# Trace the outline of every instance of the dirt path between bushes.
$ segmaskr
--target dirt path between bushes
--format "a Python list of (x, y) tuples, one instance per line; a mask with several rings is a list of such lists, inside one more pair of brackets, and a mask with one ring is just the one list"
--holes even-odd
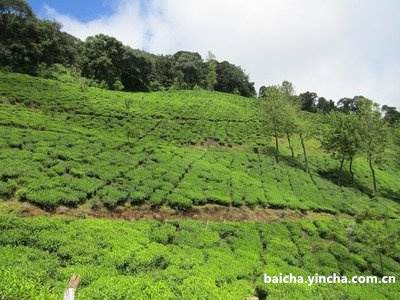
[(294, 210), (284, 209), (262, 208), (251, 209), (247, 207), (231, 207), (215, 205), (208, 205), (195, 207), (188, 211), (178, 211), (165, 207), (154, 209), (147, 205), (137, 206), (138, 207), (121, 206), (111, 210), (104, 208), (94, 210), (86, 206), (82, 206), (75, 208), (64, 207), (62, 206), (52, 211), (47, 211), (28, 203), (13, 202), (3, 202), (0, 208), (0, 213), (12, 214), (18, 216), (24, 217), (37, 216), (66, 216), (80, 218), (96, 218), (111, 219), (134, 220), (150, 220), (165, 221), (175, 219), (190, 219), (206, 221), (217, 221), (221, 222), (228, 221), (242, 221), (265, 222), (270, 222), (278, 220), (300, 220), (337, 219), (352, 219), (352, 216), (345, 214), (333, 214), (321, 212), (302, 212)]

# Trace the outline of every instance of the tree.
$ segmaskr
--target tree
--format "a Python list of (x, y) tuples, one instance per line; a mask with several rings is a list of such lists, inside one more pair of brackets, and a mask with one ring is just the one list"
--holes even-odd
[(400, 125), (399, 123), (395, 129), (394, 134), (394, 141), (395, 145), (399, 146), (400, 148)]
[(310, 172), (308, 162), (308, 157), (306, 149), (306, 143), (305, 145), (306, 140), (310, 139), (313, 135), (312, 125), (308, 120), (304, 119), (299, 119), (299, 117), (296, 121), (296, 130), (299, 136), (303, 152), (304, 161), (305, 171), (309, 173), (312, 179), (313, 179)]
[(280, 91), (278, 86), (269, 86), (265, 88), (265, 93), (261, 104), (266, 115), (267, 125), (272, 132), (275, 139), (275, 143), (276, 161), (279, 162), (279, 157), (278, 159), (279, 151), (279, 138), (282, 134), (283, 124), (282, 120), (283, 114), (283, 106), (284, 102), (282, 93)]
[(201, 86), (204, 81), (205, 77), (205, 66), (201, 57), (200, 54), (192, 52), (186, 51), (180, 51), (171, 56), (174, 60), (174, 69), (176, 74), (175, 78), (180, 77), (183, 81), (181, 85), (189, 89), (193, 89), (196, 85)]
[(173, 90), (183, 90), (188, 89), (188, 87), (184, 79), (184, 74), (182, 71), (178, 70), (179, 71), (176, 71), (174, 76), (174, 81), (170, 88)]
[(206, 78), (206, 86), (208, 90), (214, 90), (214, 87), (217, 82), (216, 63), (216, 62), (212, 60), (208, 62), (208, 68)]
[(399, 150), (395, 151), (397, 152), (397, 156), (396, 158), (400, 161), (400, 130), (400, 122), (394, 130), (393, 139), (394, 137), (394, 144), (397, 148)]
[(259, 89), (259, 93), (258, 97), (261, 98), (263, 98), (265, 96), (266, 88), (265, 86), (261, 86)]
[(288, 143), (289, 148), (291, 152), (291, 156), (294, 160), (294, 152), (293, 147), (291, 141), (291, 135), (295, 133), (297, 125), (298, 114), (299, 112), (299, 108), (294, 100), (295, 96), (295, 92), (293, 84), (285, 79), (279, 87), (283, 97), (284, 102), (282, 108), (283, 109), (282, 116), (282, 122), (283, 130), (286, 136)]
[(289, 148), (291, 152), (291, 156), (293, 160), (294, 158), (294, 151), (291, 140), (291, 135), (295, 133), (296, 131), (297, 126), (298, 110), (295, 103), (291, 102), (287, 102), (284, 104), (283, 111), (284, 115), (283, 124), (283, 129), (285, 133), (288, 143)]
[(21, 0), (0, 0), (0, 39), (3, 40), (7, 39), (9, 30), (12, 29), (13, 24), (15, 24), (15, 21), (20, 22), (29, 19), (35, 18), (31, 8), (25, 1)]
[(267, 124), (275, 139), (276, 160), (279, 162), (279, 137), (286, 136), (291, 154), (292, 158), (294, 158), (294, 152), (291, 141), (291, 136), (296, 130), (296, 121), (298, 108), (296, 106), (294, 102), (286, 100), (292, 95), (287, 93), (278, 86), (269, 86), (265, 88), (265, 92), (260, 102), (265, 112)]
[(352, 98), (343, 98), (338, 101), (338, 105), (337, 105), (339, 110), (345, 113), (357, 113), (359, 109), (359, 103), (366, 99), (365, 97), (361, 96), (356, 96)]
[(0, 0), (0, 13), (2, 17), (5, 16), (11, 17), (9, 16), (14, 15), (25, 18), (28, 17), (32, 17), (33, 13), (31, 7), (23, 0)]
[(307, 91), (308, 92), (303, 93), (299, 95), (300, 105), (301, 103), (301, 109), (307, 111), (312, 112), (316, 112), (316, 102), (318, 97), (316, 93)]
[(236, 89), (242, 96), (248, 97), (252, 97), (256, 94), (253, 82), (249, 82), (249, 78), (247, 74), (243, 70), (243, 69), (230, 63), (226, 61), (218, 62), (216, 70), (217, 74), (217, 82), (215, 86), (215, 90), (228, 93), (234, 93)]
[(174, 82), (174, 76), (175, 78), (174, 69), (174, 61), (171, 55), (159, 55), (154, 57), (153, 65), (152, 70), (150, 77), (151, 85), (158, 88), (154, 90), (166, 89), (170, 88)]
[(373, 184), (373, 193), (377, 191), (376, 175), (373, 165), (381, 158), (386, 146), (387, 140), (387, 128), (386, 123), (382, 117), (379, 107), (377, 104), (368, 99), (365, 98), (359, 102), (359, 108), (358, 112), (360, 131), (362, 137), (361, 148), (364, 155), (368, 161), (372, 176)]
[(82, 68), (82, 72), (85, 77), (93, 78), (100, 82), (104, 81), (111, 90), (114, 86), (115, 82), (120, 81), (126, 90), (133, 91), (149, 91), (150, 75), (152, 68), (151, 60), (141, 51), (132, 49), (124, 45), (119, 41), (113, 37), (102, 34), (99, 35), (88, 37), (84, 45)]
[(393, 125), (399, 122), (400, 120), (400, 112), (398, 112), (396, 107), (390, 107), (386, 105), (384, 105), (382, 106), (382, 110), (384, 113), (384, 120), (388, 122), (389, 124)]
[(338, 179), (338, 185), (341, 186), (343, 166), (346, 159), (350, 161), (350, 171), (352, 178), (354, 177), (352, 167), (353, 160), (360, 148), (361, 138), (359, 128), (359, 123), (357, 118), (355, 115), (351, 115), (338, 112), (334, 112), (329, 115), (329, 124), (328, 129), (325, 133), (321, 142), (323, 149), (327, 152), (331, 154), (333, 158), (340, 160), (339, 174)]
[(326, 114), (331, 112), (335, 110), (336, 107), (334, 101), (330, 100), (329, 101), (327, 100), (323, 97), (319, 97), (317, 101), (316, 107), (316, 111), (321, 113)]
[(37, 75), (37, 70), (40, 64), (48, 66), (59, 63), (65, 66), (76, 66), (79, 61), (80, 45), (79, 40), (66, 33), (61, 32), (61, 25), (54, 21), (36, 19), (30, 7), (25, 1), (15, 0), (0, 0), (0, 66), (6, 66), (17, 72), (27, 73), (33, 75)]
[(85, 42), (83, 66), (82, 71), (84, 76), (95, 79), (99, 81), (105, 81), (109, 88), (111, 88), (115, 82), (120, 79), (122, 64), (122, 58), (124, 54), (123, 48), (123, 44), (116, 39), (100, 33), (99, 35), (88, 37)]
[(293, 96), (295, 93), (294, 87), (292, 83), (286, 80), (285, 79), (279, 87), (280, 91), (284, 94), (288, 96)]
[(123, 85), (125, 90), (132, 91), (140, 91), (144, 92), (149, 91), (150, 85), (150, 78), (152, 70), (152, 63), (150, 57), (146, 52), (139, 50), (131, 49), (130, 47), (124, 46), (124, 56), (122, 61), (123, 65), (121, 69), (121, 82)]
[(116, 80), (118, 81), (115, 81), (113, 85), (113, 89), (117, 91), (121, 91), (125, 88), (124, 87), (120, 80)]

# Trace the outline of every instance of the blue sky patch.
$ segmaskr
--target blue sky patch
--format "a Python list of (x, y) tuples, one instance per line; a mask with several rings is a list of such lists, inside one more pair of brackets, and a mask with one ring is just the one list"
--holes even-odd
[(65, 14), (75, 18), (83, 22), (92, 21), (90, 20), (96, 19), (102, 16), (106, 16), (112, 14), (114, 11), (114, 1), (98, 0), (63, 1), (57, 0), (28, 0), (27, 2), (31, 5), (34, 11), (37, 16), (42, 18), (46, 18), (45, 9), (44, 10), (45, 5), (50, 7), (63, 14)]

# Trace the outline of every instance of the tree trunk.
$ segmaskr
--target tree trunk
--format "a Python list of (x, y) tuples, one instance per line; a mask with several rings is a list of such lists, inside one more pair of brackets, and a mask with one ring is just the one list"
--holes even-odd
[(341, 184), (342, 174), (343, 166), (345, 158), (343, 157), (341, 160), (339, 173), (338, 180), (338, 185), (340, 188)]
[(373, 181), (373, 192), (376, 193), (377, 189), (376, 180), (375, 171), (372, 164), (372, 159), (370, 156), (369, 161), (369, 165), (371, 170)]
[(305, 166), (306, 172), (309, 172), (308, 161), (307, 152), (306, 154), (306, 149), (302, 133), (300, 133), (299, 136), (300, 138), (303, 151)]
[(353, 157), (351, 157), (350, 160), (349, 169), (351, 176), (353, 182), (354, 182), (354, 178), (353, 165)]
[(291, 152), (291, 156), (294, 160), (294, 151), (292, 146), (290, 137), (289, 133), (286, 133), (289, 147)]
[(279, 145), (277, 132), (275, 130), (275, 136), (274, 134), (275, 138), (275, 144), (276, 150), (276, 154), (275, 158), (276, 156), (276, 161), (279, 162), (279, 157), (278, 159), (279, 151)]

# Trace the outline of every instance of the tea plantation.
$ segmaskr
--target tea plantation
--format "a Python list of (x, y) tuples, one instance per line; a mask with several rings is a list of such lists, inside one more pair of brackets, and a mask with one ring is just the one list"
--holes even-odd
[[(60, 205), (73, 206), (84, 204), (112, 208), (124, 204), (134, 205), (148, 203), (155, 207), (166, 205), (176, 209), (184, 210), (196, 205), (211, 203), (225, 205), (298, 209), (304, 211), (342, 212), (353, 215), (369, 210), (374, 215), (397, 216), (399, 211), (400, 185), (399, 166), (392, 155), (398, 149), (389, 149), (377, 172), (380, 193), (371, 200), (371, 176), (367, 162), (361, 158), (354, 162), (355, 180), (341, 188), (330, 177), (338, 167), (338, 163), (320, 150), (318, 140), (312, 139), (307, 143), (312, 177), (303, 170), (300, 142), (294, 139), (295, 159), (290, 158), (282, 140), (283, 157), (278, 164), (270, 153), (272, 142), (256, 100), (216, 92), (198, 91), (173, 91), (149, 93), (131, 93), (115, 92), (10, 73), (0, 73), (0, 196), (2, 200), (26, 201), (50, 210)], [(310, 118), (317, 129), (324, 127), (323, 118), (310, 114)]]
[(249, 296), (261, 299), (399, 299), (400, 284), (264, 284), (262, 274), (327, 275), (334, 273), (342, 275), (394, 275), (400, 281), (400, 221), (400, 165), (396, 156), (400, 149), (390, 143), (376, 169), (378, 192), (372, 193), (372, 179), (367, 161), (359, 157), (354, 162), (354, 181), (346, 171), (341, 188), (336, 181), (338, 162), (322, 151), (318, 139), (319, 132), (326, 126), (323, 115), (303, 113), (313, 127), (313, 137), (306, 141), (310, 172), (305, 172), (300, 140), (292, 138), (295, 155), (292, 159), (285, 139), (280, 139), (281, 155), (278, 163), (273, 153), (273, 140), (257, 100), (234, 95), (201, 90), (142, 93), (116, 92), (11, 73), (0, 73), (0, 203), (2, 208), (23, 201), (50, 212), (64, 206), (78, 208), (82, 206), (97, 209), (138, 208), (142, 205), (151, 206), (156, 211), (161, 208), (189, 211), (194, 207), (213, 205), (272, 209), (288, 209), (304, 212), (333, 214), (331, 219), (260, 222), (214, 222), (187, 220), (152, 221), (148, 220), (128, 221), (62, 217), (34, 217), (24, 218), (0, 209), (0, 299), (60, 299), (70, 276), (75, 273), (82, 276), (76, 299), (244, 299)]
[[(60, 299), (69, 277), (74, 273), (80, 274), (82, 278), (76, 299), (242, 299), (255, 295), (262, 299), (343, 299), (398, 299), (400, 284), (312, 284), (264, 284), (263, 273), (275, 275), (292, 273), (297, 276), (339, 274), (346, 276), (380, 274), (381, 267), (375, 246), (378, 240), (365, 241), (365, 236), (377, 235), (378, 239), (389, 236), (399, 229), (399, 221), (389, 221), (385, 224), (371, 221), (360, 223), (345, 221), (310, 221), (262, 223), (220, 223), (192, 221), (170, 221), (163, 224), (155, 221), (139, 221), (135, 222), (62, 218), (18, 218), (4, 215), (0, 220), (0, 299)], [(385, 249), (383, 260), (384, 275), (393, 276), (400, 274), (400, 244), (395, 242), (393, 247)]]

